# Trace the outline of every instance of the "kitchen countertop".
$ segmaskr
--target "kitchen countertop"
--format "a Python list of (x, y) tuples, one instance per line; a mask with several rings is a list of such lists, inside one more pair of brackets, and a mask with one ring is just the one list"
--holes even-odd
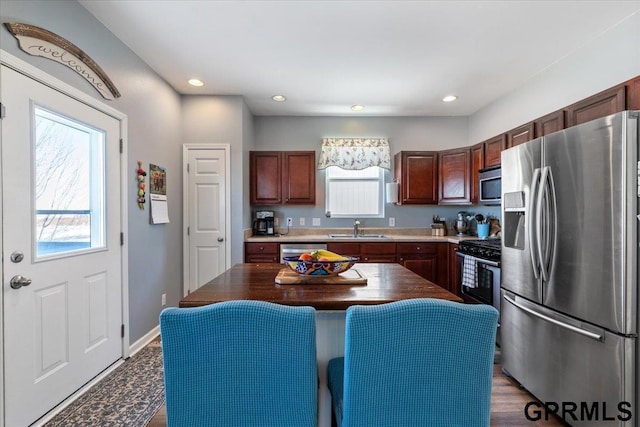
[(185, 297), (179, 302), (179, 307), (195, 307), (224, 301), (239, 300), (259, 300), (292, 306), (307, 305), (319, 310), (345, 310), (350, 306), (356, 304), (379, 304), (414, 298), (436, 298), (459, 302), (463, 299), (396, 263), (359, 263), (354, 266), (367, 280), (367, 284), (307, 284), (281, 285), (275, 283), (275, 277), (284, 266), (276, 263), (248, 263), (235, 265), (231, 268)]
[(352, 234), (352, 228), (294, 228), (290, 229), (289, 233), (272, 236), (252, 236), (250, 229), (245, 231), (245, 242), (305, 243), (320, 242), (368, 242), (391, 243), (414, 242), (427, 242), (458, 243), (463, 240), (478, 239), (478, 236), (459, 236), (455, 235), (441, 236), (431, 236), (430, 229), (424, 228), (364, 228), (364, 234), (380, 234), (386, 236), (385, 238), (365, 238), (361, 237), (353, 238), (331, 238), (328, 234)]

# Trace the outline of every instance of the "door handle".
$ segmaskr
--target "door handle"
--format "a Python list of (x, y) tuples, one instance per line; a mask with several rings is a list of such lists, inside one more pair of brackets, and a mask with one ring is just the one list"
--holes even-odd
[(533, 316), (537, 317), (543, 320), (576, 333), (580, 334), (592, 339), (602, 342), (604, 342), (604, 338), (602, 334), (597, 333), (586, 330), (566, 323), (548, 316), (537, 311), (524, 306), (511, 298), (507, 295), (503, 295), (503, 298), (508, 302), (514, 306), (528, 313)]
[(16, 275), (11, 278), (10, 283), (11, 288), (15, 289), (19, 289), (24, 286), (28, 286), (30, 285), (32, 281), (28, 278), (20, 275)]
[(540, 181), (540, 189), (538, 193), (537, 200), (536, 218), (537, 226), (537, 247), (538, 259), (540, 263), (540, 270), (542, 278), (545, 282), (549, 280), (549, 274), (547, 260), (548, 242), (549, 236), (548, 227), (550, 219), (548, 206), (549, 200), (549, 189), (548, 182), (550, 170), (549, 167), (544, 167), (542, 173)]
[(224, 238), (222, 237), (218, 237), (217, 240), (219, 242), (223, 242), (224, 240)]
[(533, 268), (534, 278), (539, 279), (540, 262), (536, 255), (537, 239), (539, 239), (538, 232), (538, 225), (536, 223), (538, 215), (537, 211), (538, 207), (536, 204), (538, 188), (540, 181), (540, 175), (541, 173), (540, 168), (535, 168), (530, 188), (529, 209), (526, 213), (528, 216), (527, 230), (529, 239), (529, 248), (531, 260)]

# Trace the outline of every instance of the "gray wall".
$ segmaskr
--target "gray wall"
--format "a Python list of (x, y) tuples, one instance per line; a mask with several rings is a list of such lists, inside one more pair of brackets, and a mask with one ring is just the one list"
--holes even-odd
[(242, 97), (238, 96), (184, 96), (182, 100), (182, 141), (186, 144), (231, 144), (231, 180), (230, 184), (231, 196), (231, 231), (226, 241), (231, 241), (231, 264), (243, 262), (243, 229), (249, 226), (250, 216), (248, 201), (248, 173), (242, 172), (248, 169), (248, 152), (253, 141), (253, 119)]
[(558, 110), (618, 84), (640, 75), (640, 11), (599, 37), (577, 48), (575, 52), (538, 74), (533, 76), (527, 84), (487, 106), (470, 117), (469, 127), (470, 143), (482, 141), (552, 112)]
[[(19, 49), (17, 41), (3, 26), (0, 30), (0, 48), (121, 111), (128, 116), (128, 139), (127, 143), (129, 192), (128, 231), (125, 237), (129, 246), (129, 293), (130, 343), (134, 342), (158, 325), (158, 316), (161, 309), (161, 295), (166, 292), (168, 305), (177, 305), (182, 293), (182, 250), (181, 224), (182, 220), (181, 175), (181, 99), (172, 88), (80, 5), (74, 1), (13, 1), (1, 0), (0, 5), (1, 22), (20, 22), (43, 27), (71, 41), (93, 58), (108, 75), (123, 96), (115, 101), (106, 101), (80, 76), (66, 67), (47, 59), (30, 56)], [(138, 209), (136, 201), (137, 184), (136, 178), (137, 160), (141, 160), (146, 170), (151, 163), (167, 167), (167, 191), (170, 225), (149, 225), (149, 206), (143, 211)]]

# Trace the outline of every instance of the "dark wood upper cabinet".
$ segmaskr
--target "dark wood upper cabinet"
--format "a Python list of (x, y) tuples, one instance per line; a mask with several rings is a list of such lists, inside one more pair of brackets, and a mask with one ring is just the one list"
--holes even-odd
[(304, 204), (315, 204), (315, 151), (250, 151), (250, 204), (255, 205)]
[(478, 143), (470, 148), (471, 152), (471, 169), (470, 184), (471, 202), (476, 205), (479, 201), (479, 187), (478, 174), (480, 169), (484, 167), (484, 143)]
[(439, 204), (471, 204), (470, 186), (471, 178), (471, 150), (467, 148), (440, 151), (439, 155)]
[(250, 204), (255, 205), (273, 205), (282, 203), (282, 156), (281, 152), (273, 151), (252, 151), (250, 154)]
[(626, 109), (631, 110), (640, 110), (640, 76), (639, 76), (625, 83), (626, 89), (626, 97), (627, 105)]
[(438, 153), (426, 151), (402, 151), (395, 154), (394, 159), (394, 171), (395, 179), (399, 184), (399, 188), (398, 205), (407, 204), (437, 204), (438, 180)]
[(285, 151), (283, 154), (283, 173), (282, 180), (284, 204), (315, 204), (315, 180), (316, 174), (315, 151)]
[(567, 116), (567, 127), (578, 125), (589, 121), (622, 111), (626, 108), (626, 99), (625, 95), (626, 89), (624, 84), (622, 84), (599, 93), (586, 99), (576, 103), (566, 108)]
[(501, 153), (506, 147), (506, 134), (502, 134), (484, 142), (484, 167), (487, 167), (501, 164)]
[(565, 114), (564, 110), (560, 110), (544, 116), (534, 121), (535, 125), (535, 138), (547, 135), (565, 129)]
[(533, 121), (524, 125), (518, 127), (506, 133), (507, 141), (507, 149), (524, 143), (534, 139), (534, 130), (535, 126)]

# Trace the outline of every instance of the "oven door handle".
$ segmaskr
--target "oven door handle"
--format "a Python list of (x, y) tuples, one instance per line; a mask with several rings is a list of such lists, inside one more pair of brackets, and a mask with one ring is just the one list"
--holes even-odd
[(466, 257), (475, 258), (478, 263), (485, 264), (494, 267), (500, 267), (500, 262), (492, 261), (486, 259), (475, 257), (471, 255), (464, 254), (458, 251), (457, 255), (462, 258)]

